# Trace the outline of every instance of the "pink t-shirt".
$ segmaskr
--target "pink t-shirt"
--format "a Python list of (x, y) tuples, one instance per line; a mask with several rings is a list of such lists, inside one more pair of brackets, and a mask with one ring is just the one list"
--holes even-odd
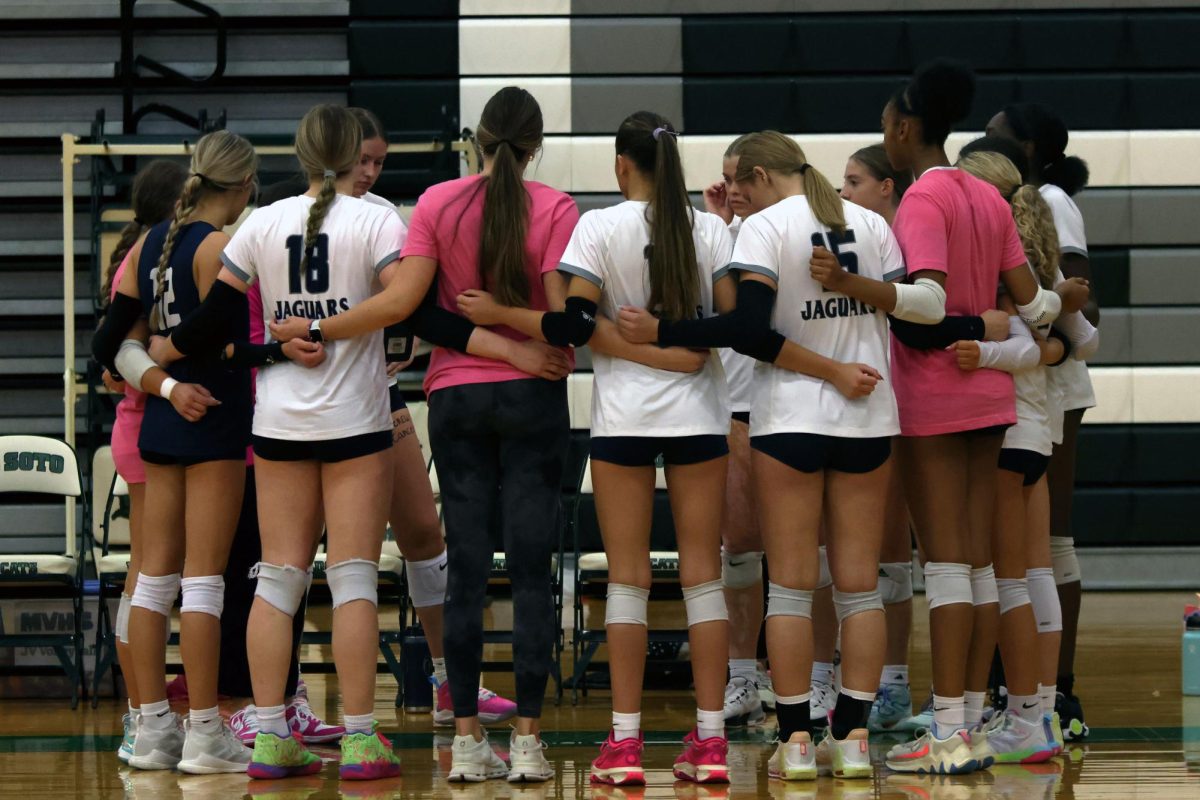
[[(456, 295), (470, 289), (491, 289), (481, 284), (478, 261), (485, 190), (482, 176), (472, 176), (438, 184), (427, 189), (415, 207), (401, 256), (425, 256), (438, 260), (438, 306), (457, 313)], [(529, 308), (548, 311), (543, 282), (543, 274), (556, 270), (579, 217), (578, 209), (571, 197), (541, 183), (526, 181), (525, 186), (530, 198), (528, 227), (526, 241), (526, 268), (531, 289)], [(456, 385), (527, 379), (533, 377), (505, 363), (439, 347), (434, 349), (424, 383), (426, 394)], [(510, 328), (496, 325), (494, 332), (521, 342), (528, 337)], [(573, 364), (573, 352), (567, 347), (566, 352)]]
[[(112, 454), (117, 471), (128, 484), (146, 483), (144, 464), (141, 462), (138, 441), (146, 403), (146, 394), (126, 383), (124, 396), (117, 405), (111, 440)], [(130, 262), (130, 254), (128, 252), (114, 274), (110, 294), (110, 302), (114, 298), (124, 273)]]
[[(892, 227), (903, 253), (909, 275), (926, 269), (946, 273), (947, 315), (977, 315), (995, 306), (999, 273), (1028, 263), (1008, 204), (993, 186), (959, 169), (929, 169), (905, 192)], [(987, 368), (966, 373), (958, 368), (954, 354), (940, 349), (920, 350), (907, 347), (892, 336), (892, 381), (898, 404), (902, 436), (928, 436), (1016, 423), (1014, 383), (1011, 374)]]
[[(261, 344), (267, 341), (261, 291), (259, 283), (256, 281), (249, 285), (246, 293), (249, 312), (249, 344)], [(251, 369), (251, 382), (250, 382), (252, 398), (255, 394), (257, 369)], [(251, 468), (254, 464), (253, 455), (253, 445), (248, 445), (247, 450), (247, 466)]]

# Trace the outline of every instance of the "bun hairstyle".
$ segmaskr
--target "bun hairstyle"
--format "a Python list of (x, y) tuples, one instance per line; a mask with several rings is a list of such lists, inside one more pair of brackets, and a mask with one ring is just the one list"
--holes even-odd
[(617, 154), (631, 160), (637, 169), (652, 180), (652, 194), (646, 213), (650, 226), (650, 245), (648, 249), (650, 292), (648, 307), (663, 318), (675, 321), (694, 318), (700, 295), (700, 284), (693, 231), (694, 211), (689, 200), (677, 142), (678, 132), (666, 118), (650, 111), (638, 111), (626, 118), (618, 129), (615, 144)]
[(777, 172), (787, 175), (798, 174), (803, 177), (805, 195), (814, 214), (821, 223), (840, 234), (846, 229), (843, 202), (827, 178), (809, 163), (802, 149), (792, 138), (776, 131), (764, 131), (748, 135), (742, 145), (735, 180), (742, 182), (752, 180), (755, 168), (759, 167), (768, 172)]
[(919, 119), (922, 124), (923, 140), (926, 145), (941, 146), (945, 141), (953, 125), (963, 120), (970, 112), (975, 92), (975, 77), (969, 66), (962, 61), (947, 59), (936, 59), (919, 66), (909, 83), (893, 95), (891, 101), (897, 111), (901, 114)]
[(202, 200), (210, 195), (243, 188), (247, 179), (254, 180), (258, 165), (258, 157), (252, 145), (244, 138), (225, 130), (219, 130), (205, 135), (197, 143), (191, 157), (189, 175), (183, 183), (174, 217), (168, 229), (154, 275), (154, 300), (149, 321), (152, 332), (160, 330), (160, 300), (165, 289), (167, 267), (174, 250), (176, 237), (181, 226), (186, 223)]
[(964, 145), (959, 154), (960, 162), (965, 156), (978, 152), (998, 153), (1008, 159), (1019, 171), (1021, 183), (1029, 183), (1030, 179), (1029, 161), (1025, 152), (1019, 143), (1006, 137), (993, 135), (980, 137)]
[(492, 159), (491, 173), (482, 180), (486, 186), (479, 254), (479, 271), (481, 284), (492, 292), (501, 304), (526, 308), (531, 295), (530, 281), (526, 271), (525, 254), (530, 199), (523, 182), (523, 164), (541, 147), (543, 136), (543, 116), (539, 105), (530, 92), (518, 87), (505, 87), (490, 98), (483, 110), (476, 132), (476, 139), (484, 157)]
[(1018, 169), (1010, 159), (999, 153), (980, 150), (959, 158), (959, 168), (995, 186), (1011, 205), (1015, 223), (1027, 257), (1041, 285), (1047, 289), (1053, 288), (1059, 263), (1059, 242), (1051, 209), (1036, 187), (1022, 181)]
[(350, 107), (346, 109), (356, 118), (360, 125), (362, 140), (378, 138), (386, 140), (387, 136), (386, 128), (376, 115), (368, 109), (357, 107)]
[(1063, 120), (1048, 107), (1035, 103), (1019, 103), (1006, 106), (1003, 111), (1007, 123), (1020, 142), (1033, 144), (1034, 151), (1030, 165), (1033, 173), (1040, 182), (1056, 185), (1072, 197), (1087, 185), (1090, 176), (1086, 162), (1075, 156), (1067, 156), (1065, 152), (1069, 139), (1069, 134)]
[(894, 202), (898, 204), (903, 195), (911, 185), (913, 181), (911, 170), (896, 170), (892, 167), (882, 144), (874, 144), (856, 151), (850, 158), (861, 164), (874, 179), (878, 181), (891, 180), (894, 188)]
[(139, 237), (152, 226), (172, 216), (188, 173), (186, 168), (177, 162), (163, 159), (157, 159), (150, 162), (137, 173), (132, 186), (131, 201), (134, 218), (123, 229), (105, 270), (99, 298), (102, 307), (106, 308), (109, 304), (113, 281), (117, 269)]
[(321, 104), (311, 108), (300, 121), (295, 138), (296, 156), (310, 182), (319, 179), (323, 182), (307, 219), (304, 241), (304, 251), (300, 266), (301, 274), (305, 271), (325, 217), (336, 198), (336, 180), (351, 171), (359, 161), (361, 151), (362, 129), (356, 115), (347, 107), (330, 104)]

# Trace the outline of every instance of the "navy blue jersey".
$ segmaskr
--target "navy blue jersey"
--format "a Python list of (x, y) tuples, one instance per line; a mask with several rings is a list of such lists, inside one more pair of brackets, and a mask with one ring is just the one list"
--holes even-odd
[[(183, 359), (171, 365), (167, 371), (177, 381), (203, 385), (222, 405), (210, 407), (202, 419), (195, 423), (184, 420), (167, 401), (155, 396), (148, 397), (138, 445), (143, 450), (188, 459), (224, 458), (245, 448), (249, 443), (252, 414), (252, 401), (249, 370), (230, 370), (215, 356)], [(193, 222), (179, 228), (167, 267), (163, 291), (157, 299), (160, 312), (156, 335), (167, 335), (189, 314), (198, 308), (201, 302), (194, 275), (193, 264), (196, 249), (215, 228), (206, 222)], [(170, 222), (163, 222), (153, 227), (144, 242), (138, 265), (138, 288), (145, 314), (149, 319), (156, 300), (154, 275)], [(248, 341), (248, 308), (233, 316), (234, 324), (225, 341)]]

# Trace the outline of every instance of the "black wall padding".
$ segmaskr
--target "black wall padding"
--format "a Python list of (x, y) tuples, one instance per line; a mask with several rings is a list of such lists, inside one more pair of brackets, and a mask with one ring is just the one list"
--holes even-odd
[(1142, 425), (1084, 425), (1079, 433), (1076, 484), (1082, 487), (1098, 485), (1141, 486), (1160, 487), (1170, 485), (1200, 487), (1200, 458), (1195, 457), (1200, 450), (1200, 425)]
[(348, 46), (352, 77), (369, 77), (373, 78), (434, 76), (456, 78), (459, 70), (458, 39), (458, 24), (456, 20), (406, 20), (402, 21), (351, 21), (348, 33)]

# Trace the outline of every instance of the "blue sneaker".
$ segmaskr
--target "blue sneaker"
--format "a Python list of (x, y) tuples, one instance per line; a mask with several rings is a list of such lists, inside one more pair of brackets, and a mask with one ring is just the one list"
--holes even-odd
[(868, 723), (868, 731), (876, 733), (913, 730), (917, 726), (913, 724), (912, 704), (910, 687), (906, 685), (891, 684), (880, 686), (870, 712)]
[(118, 760), (127, 765), (134, 752), (134, 745), (138, 724), (141, 720), (131, 713), (127, 713), (122, 717), (123, 727), (123, 737), (117, 754)]

